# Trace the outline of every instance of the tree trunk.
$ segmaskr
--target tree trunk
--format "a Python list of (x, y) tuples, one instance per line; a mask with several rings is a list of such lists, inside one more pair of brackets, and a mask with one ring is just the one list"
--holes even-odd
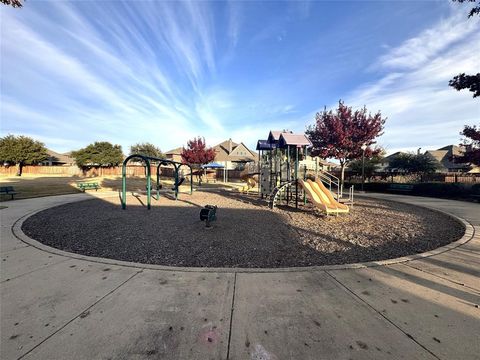
[(340, 185), (341, 189), (340, 193), (343, 194), (344, 181), (345, 175), (345, 171), (346, 163), (344, 163), (340, 162), (341, 168)]
[(17, 172), (16, 176), (21, 176), (22, 174), (23, 167), (23, 163), (19, 162), (21, 163), (16, 164)]

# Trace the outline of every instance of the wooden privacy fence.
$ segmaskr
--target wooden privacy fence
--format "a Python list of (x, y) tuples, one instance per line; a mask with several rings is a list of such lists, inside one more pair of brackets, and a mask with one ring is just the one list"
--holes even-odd
[(449, 183), (480, 183), (480, 174), (475, 174), (475, 176), (471, 175), (470, 176), (462, 174), (456, 174), (452, 175), (446, 175), (444, 179), (444, 182)]
[[(58, 175), (69, 176), (82, 175), (82, 170), (75, 166), (45, 166), (29, 165), (25, 165), (22, 169), (22, 174), (43, 175)], [(5, 175), (9, 175), (14, 176), (17, 172), (17, 166), (10, 166), (6, 167), (1, 165), (0, 170), (0, 174)]]
[[(382, 182), (434, 182), (457, 183), (464, 183), (471, 184), (480, 183), (480, 174), (456, 173), (436, 173), (421, 175), (406, 175), (386, 173), (376, 173), (366, 181), (373, 182), (379, 181)], [(51, 166), (27, 165), (23, 167), (23, 174), (39, 175), (70, 176), (84, 176), (88, 177), (101, 176), (122, 176), (122, 166), (106, 168), (94, 168), (83, 171), (76, 166)], [(127, 176), (145, 176), (145, 168), (141, 165), (127, 165)], [(227, 170), (229, 180), (238, 180), (251, 171), (246, 170)], [(18, 169), (14, 166), (5, 167), (0, 165), (0, 175), (15, 176)], [(209, 176), (216, 177), (217, 181), (222, 181), (224, 174), (224, 169), (218, 169), (214, 170), (209, 170)], [(161, 167), (161, 176), (172, 177), (174, 172), (172, 167)], [(346, 173), (346, 178), (352, 180), (359, 180), (362, 176), (356, 176)], [(186, 167), (180, 167), (184, 175), (188, 175), (190, 170)], [(156, 166), (151, 166), (151, 171), (152, 175), (156, 175)]]
[[(22, 170), (22, 174), (37, 175), (73, 176), (84, 176), (88, 177), (103, 176), (122, 176), (122, 166), (103, 168), (92, 168), (84, 171), (76, 166), (47, 166), (25, 165)], [(145, 176), (145, 168), (140, 165), (127, 165), (127, 176)], [(2, 175), (15, 176), (17, 172), (17, 168), (13, 166), (8, 167), (0, 166), (0, 173)], [(169, 177), (173, 176), (173, 168), (161, 167), (162, 172), (161, 176)], [(152, 175), (156, 174), (156, 166), (151, 166), (151, 171)]]

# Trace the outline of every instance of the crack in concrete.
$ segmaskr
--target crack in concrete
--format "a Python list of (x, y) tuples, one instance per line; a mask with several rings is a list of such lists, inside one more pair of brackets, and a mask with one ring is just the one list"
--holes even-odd
[(22, 274), (18, 275), (12, 277), (1, 281), (0, 284), (14, 280), (15, 280), (26, 275), (28, 275), (36, 271), (42, 270), (51, 266), (56, 265), (69, 261), (74, 260), (70, 258), (66, 258), (68, 259), (63, 259), (57, 262), (51, 263), (52, 264), (42, 265), (32, 270)]
[(352, 294), (356, 298), (366, 305), (387, 321), (401, 332), (408, 338), (414, 342), (426, 351), (437, 359), (442, 359), (434, 353), (425, 346), (415, 339), (412, 335), (407, 333), (391, 320), (362, 298), (356, 294), (356, 293), (341, 282), (334, 276), (328, 271), (325, 271), (330, 277), (342, 287)]
[(132, 275), (126, 280), (121, 283), (116, 287), (103, 296), (101, 297), (92, 304), (68, 321), (62, 326), (58, 328), (58, 329), (34, 346), (29, 350), (20, 356), (19, 355), (18, 360), (22, 359), (44, 343), (66, 327), (78, 318), (80, 318), (91, 309), (105, 298), (110, 295), (116, 291), (137, 275), (143, 271), (138, 271)]
[(233, 290), (231, 308), (230, 317), (229, 332), (228, 337), (227, 352), (226, 359), (228, 360), (230, 357), (230, 351), (231, 339), (233, 320), (233, 315), (235, 302), (236, 282), (237, 278), (237, 274), (235, 271), (234, 276)]

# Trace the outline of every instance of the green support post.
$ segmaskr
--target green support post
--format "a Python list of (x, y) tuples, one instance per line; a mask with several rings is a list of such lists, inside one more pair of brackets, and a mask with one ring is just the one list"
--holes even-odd
[(150, 210), (151, 208), (151, 170), (150, 161), (147, 159), (145, 159), (146, 163), (147, 171), (147, 209)]
[(190, 169), (190, 194), (194, 193), (193, 192), (193, 171), (192, 167), (188, 164), (184, 164), (177, 162), (169, 160), (152, 157), (145, 156), (140, 154), (132, 154), (125, 159), (122, 166), (122, 192), (121, 201), (122, 209), (126, 209), (126, 170), (128, 161), (133, 158), (138, 158), (142, 159), (145, 163), (145, 171), (147, 179), (147, 183), (146, 187), (147, 193), (147, 207), (150, 211), (151, 207), (151, 161), (158, 162), (157, 169), (157, 191), (156, 200), (159, 200), (160, 192), (160, 165), (171, 164), (175, 167), (175, 199), (177, 199), (179, 191), (178, 190), (178, 171), (181, 166), (184, 165), (188, 166)]
[(177, 165), (174, 164), (175, 171), (174, 178), (174, 185), (175, 191), (174, 189), (175, 195), (175, 200), (179, 199), (178, 198), (178, 172), (179, 166), (177, 169)]
[(127, 163), (130, 159), (134, 157), (138, 157), (142, 158), (145, 162), (146, 163), (147, 185), (147, 207), (150, 211), (151, 205), (151, 182), (150, 184), (151, 176), (151, 172), (150, 161), (146, 158), (142, 156), (130, 156), (124, 160), (122, 167), (122, 197), (121, 201), (122, 205), (122, 209), (126, 210), (126, 169)]
[[(291, 146), (287, 145), (287, 182), (290, 182), (291, 180), (291, 176), (290, 159), (290, 147)], [(287, 206), (289, 202), (291, 197), (291, 193), (289, 188), (287, 185)]]
[(298, 145), (296, 148), (296, 152), (295, 169), (295, 178), (296, 194), (296, 198), (295, 202), (296, 204), (296, 208), (298, 208), (298, 161), (299, 163)]
[(156, 199), (158, 201), (160, 197), (160, 168), (161, 164), (160, 162), (157, 166), (156, 177), (156, 190), (157, 194)]
[[(302, 180), (306, 181), (307, 175), (307, 167), (305, 164), (304, 171), (304, 179)], [(303, 193), (303, 200), (305, 206), (307, 202), (305, 191)], [(308, 152), (307, 146), (305, 146), (305, 160), (307, 160)]]
[(122, 204), (122, 209), (126, 209), (126, 163), (124, 162), (122, 166), (122, 196), (121, 200)]

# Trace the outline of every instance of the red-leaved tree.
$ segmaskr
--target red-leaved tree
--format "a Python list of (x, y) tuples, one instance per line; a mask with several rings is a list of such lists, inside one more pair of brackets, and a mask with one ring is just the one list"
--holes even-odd
[[(449, 85), (458, 91), (465, 89), (467, 89), (473, 93), (474, 98), (480, 96), (480, 73), (469, 75), (464, 74), (466, 73), (461, 73), (449, 81)], [(468, 3), (475, 6), (469, 11), (468, 18), (472, 17), (475, 15), (480, 15), (480, 5), (474, 0), (453, 0), (454, 2), (463, 3)]]
[(215, 150), (212, 148), (207, 148), (204, 137), (197, 137), (187, 142), (187, 148), (184, 147), (181, 154), (183, 161), (195, 167), (199, 167), (204, 164), (206, 164), (213, 161), (215, 157)]
[(480, 127), (474, 126), (476, 125), (470, 126), (466, 125), (463, 130), (460, 134), (464, 136), (464, 144), (466, 148), (465, 152), (458, 156), (454, 156), (453, 159), (455, 163), (465, 163), (473, 165), (480, 166)]
[(22, 2), (19, 0), (0, 0), (0, 2), (6, 5), (9, 5), (14, 7), (15, 8), (19, 8), (23, 6)]
[(313, 144), (312, 155), (316, 155), (326, 158), (335, 158), (340, 162), (341, 170), (341, 182), (343, 187), (344, 177), (344, 171), (347, 164), (351, 161), (362, 157), (362, 145), (366, 144), (365, 156), (369, 158), (380, 153), (383, 149), (371, 147), (376, 143), (375, 139), (382, 134), (386, 118), (382, 118), (380, 111), (373, 115), (367, 112), (366, 107), (354, 111), (340, 100), (338, 108), (334, 111), (324, 109), (323, 112), (316, 114), (316, 121), (315, 125), (307, 127), (306, 134)]

